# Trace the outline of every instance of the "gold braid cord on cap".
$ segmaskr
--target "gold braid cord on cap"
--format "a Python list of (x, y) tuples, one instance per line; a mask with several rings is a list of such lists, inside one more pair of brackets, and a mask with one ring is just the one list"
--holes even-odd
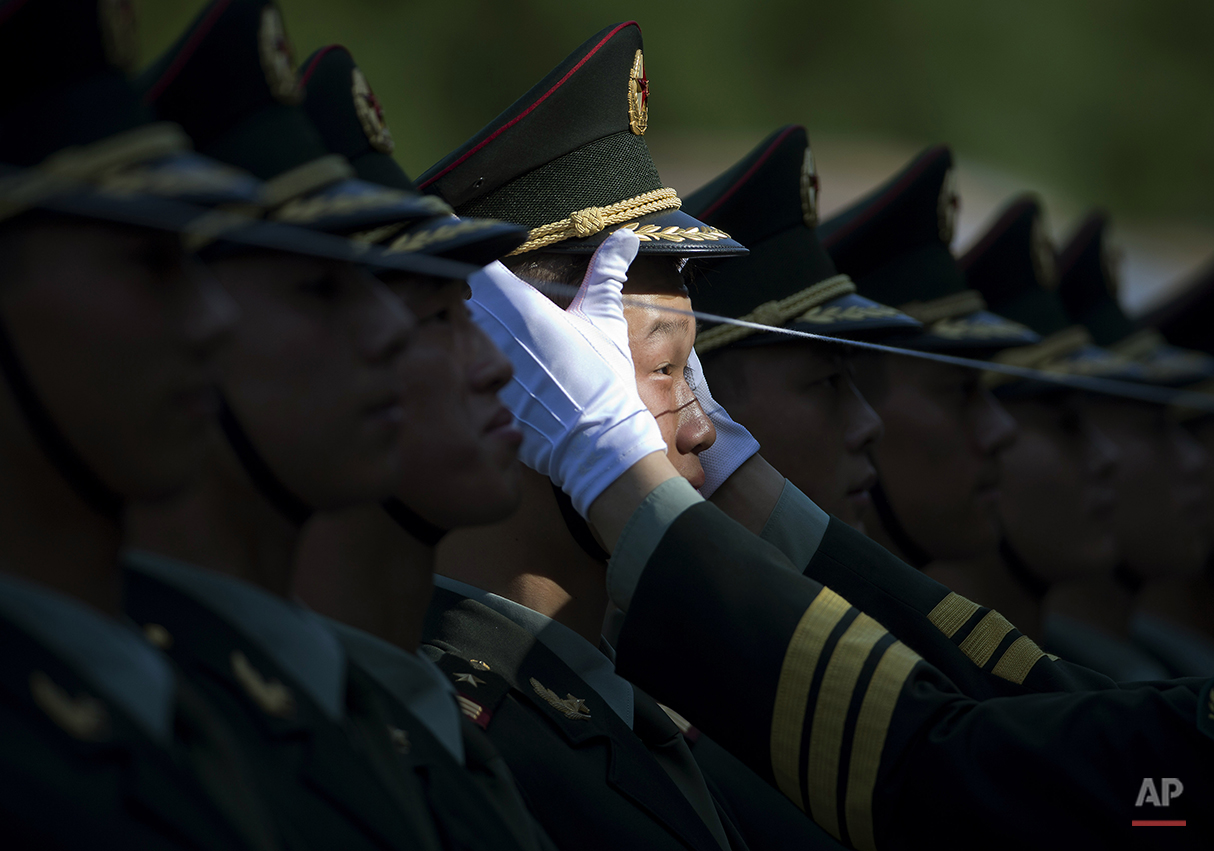
[[(762, 303), (738, 319), (778, 328), (800, 314), (804, 314), (830, 300), (857, 291), (854, 282), (846, 275), (840, 274), (816, 283), (805, 289), (784, 298)], [(695, 347), (698, 354), (705, 354), (759, 332), (755, 329), (733, 325), (719, 325), (698, 335)], [(892, 314), (897, 312), (886, 308)]]
[[(1069, 327), (1047, 337), (1039, 343), (1032, 345), (1007, 349), (998, 353), (992, 360), (999, 363), (1049, 371), (1068, 371), (1059, 362), (1067, 356), (1092, 343), (1091, 336), (1085, 328), (1077, 325)], [(988, 387), (992, 387), (1019, 380), (1017, 377), (998, 373), (984, 373), (984, 380)]]
[(985, 301), (979, 292), (969, 289), (940, 298), (924, 302), (916, 301), (899, 306), (901, 311), (927, 326), (942, 320), (955, 318), (986, 309)]
[(515, 255), (538, 250), (568, 239), (593, 236), (611, 225), (621, 224), (651, 213), (680, 208), (681, 202), (675, 189), (664, 188), (644, 193), (603, 207), (589, 207), (571, 213), (567, 218), (532, 229), (526, 242), (510, 254)]
[(1167, 344), (1165, 338), (1158, 332), (1152, 329), (1143, 329), (1108, 347), (1113, 352), (1129, 359), (1136, 360), (1150, 354), (1156, 349)]

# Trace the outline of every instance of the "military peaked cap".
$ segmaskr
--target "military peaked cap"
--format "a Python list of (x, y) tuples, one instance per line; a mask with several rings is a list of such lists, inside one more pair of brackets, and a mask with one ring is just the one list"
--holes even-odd
[(533, 251), (590, 254), (614, 231), (626, 227), (640, 236), (640, 253), (725, 256), (745, 253), (745, 249), (724, 232), (682, 213), (676, 191), (663, 186), (644, 139), (648, 118), (650, 82), (646, 74), (640, 27), (633, 21), (608, 27), (585, 42), (539, 83), (464, 144), (421, 175), (418, 185), (450, 202), (461, 215), (482, 216), (520, 223), (530, 228), (529, 240), (514, 253)]
[(839, 271), (852, 276), (861, 294), (880, 303), (894, 305), (927, 326), (915, 336), (895, 343), (921, 349), (998, 349), (1037, 342), (1040, 338), (1028, 328), (987, 311), (981, 295), (968, 288), (949, 247), (953, 238), (959, 201), (954, 190), (952, 154), (947, 147), (938, 146), (923, 152), (892, 179), (817, 228)]
[(404, 193), (356, 179), (347, 159), (330, 153), (300, 105), (302, 96), (294, 71), (291, 49), (279, 10), (272, 0), (212, 0), (169, 50), (140, 75), (136, 82), (159, 117), (181, 123), (202, 152), (243, 169), (266, 181), (261, 200), (272, 220), (342, 234), (412, 218), (419, 219), (452, 212), (438, 199)]
[(1143, 366), (1145, 382), (1164, 386), (1183, 387), (1214, 377), (1214, 358), (1201, 352), (1171, 346), (1159, 332), (1151, 328), (1140, 329), (1124, 312), (1119, 303), (1116, 261), (1106, 241), (1108, 218), (1097, 211), (1084, 219), (1060, 254), (1058, 293), (1070, 317), (1085, 326), (1097, 343)]
[(6, 197), (0, 198), (0, 217), (12, 216), (32, 206), (50, 206), (62, 212), (169, 229), (177, 229), (206, 211), (194, 205), (251, 202), (260, 190), (259, 183), (250, 176), (193, 153), (186, 133), (170, 123), (155, 123), (126, 76), (136, 58), (136, 21), (130, 3), (119, 0), (9, 0), (0, 4), (0, 70), (9, 81), (0, 95), (0, 163), (4, 163)]
[[(685, 200), (683, 210), (708, 224), (729, 232), (749, 248), (749, 255), (720, 261), (697, 278), (692, 295), (697, 310), (819, 334), (849, 337), (896, 329), (904, 331), (921, 328), (920, 323), (897, 310), (860, 296), (848, 275), (839, 274), (816, 234), (818, 179), (807, 134), (802, 126), (786, 126), (774, 132), (735, 165)], [(696, 348), (701, 354), (727, 346), (747, 346), (786, 341), (793, 338), (720, 324), (698, 334)]]
[(1207, 262), (1204, 266), (1173, 289), (1177, 294), (1170, 300), (1142, 316), (1139, 324), (1159, 330), (1172, 344), (1214, 353), (1214, 294), (1214, 262)]
[[(996, 355), (993, 360), (1048, 371), (1133, 381), (1143, 379), (1142, 368), (1130, 360), (1094, 345), (1087, 329), (1072, 322), (1058, 295), (1057, 256), (1045, 227), (1044, 216), (1039, 200), (1034, 195), (1023, 195), (1010, 202), (997, 216), (993, 224), (958, 262), (970, 287), (981, 294), (991, 309), (1032, 329), (1043, 338), (1040, 343), (1008, 349)], [(988, 380), (1003, 395), (1024, 395), (1056, 391), (1059, 385), (990, 373)]]
[[(315, 52), (299, 66), (299, 84), (304, 94), (303, 107), (329, 152), (347, 158), (359, 179), (396, 190), (409, 196), (422, 197), (414, 183), (391, 155), (395, 145), (381, 105), (360, 68), (346, 48), (333, 44)], [(392, 252), (418, 252), (449, 257), (482, 266), (521, 246), (527, 234), (525, 227), (490, 219), (462, 218), (444, 214), (421, 219), (407, 218), (360, 235)]]

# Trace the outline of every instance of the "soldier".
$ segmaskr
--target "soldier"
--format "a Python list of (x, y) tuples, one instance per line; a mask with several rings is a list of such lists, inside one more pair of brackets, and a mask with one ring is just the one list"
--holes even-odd
[[(1170, 417), (1166, 406), (1106, 397), (1092, 399), (1091, 408), (1097, 423), (1115, 443), (1122, 458), (1113, 482), (1116, 493), (1112, 517), (1122, 558), (1115, 577), (1060, 587), (1051, 594), (1046, 640), (1054, 652), (1123, 680), (1166, 677), (1166, 669), (1131, 640), (1131, 624), (1135, 598), (1145, 582), (1196, 576), (1203, 567), (1211, 546), (1205, 521), (1208, 498), (1204, 482), (1210, 459), (1203, 448)], [(1214, 358), (1170, 346), (1152, 329), (1136, 329), (1116, 302), (1115, 262), (1105, 242), (1106, 218), (1094, 214), (1083, 221), (1061, 255), (1059, 294), (1073, 320), (1084, 324), (1096, 342), (1143, 365), (1145, 382), (1166, 386), (1183, 387), (1214, 377)]]
[(134, 59), (135, 21), (128, 5), (60, 0), (13, 2), (0, 4), (0, 51), (8, 84), (0, 101), (0, 260), (4, 272), (0, 304), (0, 372), (3, 376), (0, 509), (0, 812), (6, 848), (65, 848), (97, 843), (153, 849), (277, 849), (280, 840), (225, 726), (169, 660), (128, 626), (120, 609), (121, 579), (118, 564), (122, 506), (129, 500), (170, 498), (198, 479), (214, 414), (216, 357), (238, 315), (233, 303), (183, 248), (183, 235), (208, 216), (201, 204), (247, 204), (257, 199), (258, 181), (189, 151), (188, 139), (178, 126), (152, 122), (125, 75)]
[[(880, 479), (872, 491), (873, 509), (866, 521), (867, 533), (897, 555), (921, 569), (933, 560), (971, 557), (993, 550), (998, 542), (995, 508), (999, 477), (999, 456), (1014, 440), (1016, 425), (981, 382), (978, 371), (942, 364), (883, 355), (856, 359), (860, 389), (886, 424), (884, 438), (871, 453)], [(851, 276), (863, 296), (895, 306), (926, 324), (925, 332), (895, 345), (983, 357), (1000, 349), (1039, 341), (1034, 332), (985, 310), (981, 296), (966, 285), (950, 250), (958, 202), (953, 186), (952, 155), (946, 147), (927, 150), (888, 182), (819, 227), (819, 232), (839, 271)]]
[[(378, 502), (390, 495), (400, 479), (401, 378), (414, 357), (432, 354), (409, 344), (417, 320), (385, 283), (357, 264), (325, 262), (283, 253), (239, 251), (217, 244), (209, 254), (210, 266), (244, 311), (222, 376), (224, 441), (217, 442), (201, 485), (172, 504), (132, 510), (125, 610), (215, 699), (237, 731), (291, 845), (300, 847), (385, 848), (516, 847), (504, 827), (489, 840), (472, 825), (453, 824), (430, 790), (445, 787), (411, 751), (427, 735), (420, 724), (406, 730), (374, 681), (354, 663), (329, 625), (289, 599), (296, 543), (311, 511)], [(263, 200), (271, 219), (309, 225), (316, 237), (389, 226), (429, 227), (451, 222), (449, 207), (439, 201), (357, 180), (348, 161), (330, 153), (304, 113), (279, 10), (267, 0), (223, 0), (208, 5), (173, 47), (146, 71), (139, 83), (158, 114), (180, 120), (200, 148), (267, 179)], [(436, 257), (411, 259), (414, 271), (461, 279), (476, 267)], [(414, 285), (433, 289), (438, 281), (417, 279)], [(502, 824), (487, 814), (478, 826)]]
[[(926, 842), (981, 842), (996, 847), (1068, 848), (1081, 844), (1204, 846), (1212, 829), (1198, 814), (1214, 785), (1209, 766), (1214, 750), (1214, 719), (1207, 716), (1213, 680), (1071, 694), (1033, 694), (979, 702), (961, 695), (938, 671), (839, 595), (791, 569), (788, 561), (699, 497), (661, 451), (620, 460), (617, 429), (629, 431), (630, 443), (649, 442), (660, 432), (638, 415), (645, 408), (640, 395), (628, 396), (627, 366), (631, 365), (618, 283), (594, 281), (584, 296), (596, 306), (591, 319), (559, 310), (515, 278), (492, 266), (473, 280), (474, 299), (490, 333), (511, 358), (522, 393), (505, 392), (526, 434), (520, 451), (523, 462), (560, 480), (576, 506), (591, 491), (588, 519), (613, 556), (607, 578), (612, 601), (627, 614), (616, 651), (620, 673), (673, 704), (694, 711), (697, 723), (847, 845), (860, 848), (920, 847)], [(1168, 818), (1186, 819), (1191, 830), (1166, 836), (1132, 831), (1133, 798), (1162, 763), (1196, 796), (1171, 799)], [(989, 656), (1000, 646), (986, 625), (966, 641)], [(536, 417), (538, 400), (579, 414), (564, 419)], [(1035, 806), (1041, 817), (1024, 818), (1027, 806)]]
[[(650, 848), (828, 847), (833, 844), (736, 760), (674, 718), (613, 672), (610, 647), (600, 640), (606, 603), (601, 555), (583, 520), (575, 513), (592, 495), (555, 493), (550, 478), (526, 471), (521, 510), (505, 524), (452, 532), (439, 548), (440, 577), (425, 634), (428, 650), (458, 686), (465, 708), (485, 727), (517, 775), (532, 808), (558, 845), (603, 848), (634, 844)], [(628, 314), (639, 330), (635, 343), (641, 352), (633, 385), (642, 384), (651, 408), (636, 413), (660, 425), (662, 438), (634, 443), (627, 425), (611, 437), (625, 458), (662, 451), (699, 484), (706, 479), (695, 455), (712, 441), (712, 428), (697, 405), (684, 375), (694, 338), (694, 320), (653, 310), (654, 305), (688, 306), (682, 271), (686, 262), (740, 253), (742, 248), (726, 234), (682, 213), (673, 190), (663, 188), (645, 145), (648, 87), (639, 27), (623, 23), (596, 34), (498, 118), (428, 172), (421, 182), (453, 202), (461, 215), (479, 209), (532, 227), (531, 239), (505, 262), (538, 284), (572, 285), (554, 294), (565, 304), (580, 281), (610, 281), (636, 296)], [(578, 296), (570, 310), (592, 314), (596, 305)], [(626, 285), (622, 275), (640, 245)], [(557, 406), (550, 410), (562, 419), (573, 414)]]
[[(788, 126), (774, 132), (734, 166), (688, 198), (683, 208), (746, 243), (751, 254), (706, 268), (695, 280), (691, 298), (697, 310), (829, 336), (867, 339), (920, 327), (918, 322), (896, 310), (861, 297), (848, 277), (838, 273), (816, 236), (818, 180), (805, 128)], [(851, 374), (851, 352), (845, 347), (724, 325), (700, 331), (695, 345), (717, 400), (759, 441), (765, 458), (824, 511), (863, 531), (863, 519), (876, 474), (867, 455), (881, 434), (882, 423), (855, 387)]]
[[(500, 519), (517, 508), (519, 467), (515, 450), (521, 437), (496, 393), (510, 379), (509, 363), (472, 321), (467, 308), (467, 285), (463, 280), (435, 281), (428, 287), (395, 272), (382, 276), (419, 320), (401, 390), (405, 408), (401, 441), (404, 462), (396, 496), (382, 507), (374, 503), (312, 517), (297, 552), (296, 593), (317, 612), (334, 617), (333, 625), (351, 659), (376, 682), (397, 714), (394, 724), (407, 736), (412, 760), (426, 769), (431, 806), (466, 847), (497, 847), (510, 831), (521, 848), (534, 848), (549, 841), (528, 814), (506, 765), (484, 732), (460, 711), (449, 676), (417, 653), (425, 612), (432, 592), (433, 548), (448, 528)], [(367, 79), (345, 48), (329, 45), (302, 62), (299, 73), (307, 113), (331, 152), (347, 157), (361, 178), (415, 194), (411, 180), (391, 157), (391, 132)], [(451, 217), (425, 228), (382, 228), (375, 234), (395, 252), (405, 245), (483, 265), (523, 242), (526, 230), (494, 221)]]
[[(1018, 424), (1021, 436), (1004, 452), (998, 508), (1002, 536), (999, 548), (983, 557), (936, 568), (935, 577), (966, 596), (998, 608), (1035, 639), (1041, 639), (1041, 604), (1049, 587), (1058, 582), (1111, 575), (1119, 557), (1111, 517), (1113, 494), (1111, 482), (1118, 456), (1116, 448), (1089, 416), (1085, 394), (1063, 385), (990, 373), (986, 378), (994, 393)], [(998, 353), (993, 360), (1052, 372), (1133, 381), (1142, 379), (1141, 368), (1092, 344), (1087, 330), (1071, 323), (1058, 297), (1055, 252), (1048, 238), (1039, 201), (1030, 195), (1011, 201), (959, 262), (969, 286), (980, 293), (993, 310), (1040, 333), (1043, 342)]]
[[(1137, 640), (1163, 661), (1177, 675), (1195, 675), (1214, 668), (1214, 562), (1213, 556), (1200, 577), (1159, 582), (1143, 589), (1132, 627)], [(1210, 297), (1214, 275), (1214, 266), (1208, 263), (1176, 289), (1177, 296), (1140, 318), (1139, 325), (1159, 330), (1172, 344), (1214, 353), (1214, 344), (1208, 332), (1213, 303)], [(1183, 407), (1175, 411), (1177, 418), (1209, 454), (1214, 453), (1214, 419), (1208, 412)], [(1207, 493), (1214, 493), (1214, 464), (1207, 468)], [(1209, 534), (1214, 535), (1214, 501), (1208, 507)], [(1189, 389), (1214, 394), (1214, 386), (1208, 382)]]

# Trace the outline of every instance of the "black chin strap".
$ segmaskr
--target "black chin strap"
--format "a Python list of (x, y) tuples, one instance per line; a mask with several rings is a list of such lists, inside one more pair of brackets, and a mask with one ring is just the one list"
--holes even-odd
[(224, 434), (246, 473), (260, 493), (285, 517), (295, 526), (302, 527), (312, 515), (314, 509), (287, 489), (273, 472), (255, 447), (226, 402), (221, 399), (218, 421)]
[(1050, 587), (1049, 583), (1034, 572), (1027, 563), (1012, 546), (1006, 537), (1002, 537), (999, 546), (999, 553), (1010, 574), (1034, 601), (1040, 603), (1044, 598)]
[(569, 532), (581, 549), (594, 560), (605, 563), (609, 560), (610, 554), (602, 548), (594, 537), (587, 522), (579, 515), (573, 505), (570, 496), (553, 483), (553, 491), (562, 517)]
[(0, 321), (0, 370), (8, 384), (13, 397), (40, 449), (86, 505), (100, 515), (115, 522), (121, 522), (124, 499), (114, 491), (92, 470), (58, 427), (38, 396), (22, 364), (4, 324)]
[(879, 480), (870, 490), (874, 508), (886, 533), (908, 562), (917, 569), (922, 569), (933, 560), (929, 553), (913, 540), (898, 520)]
[(423, 544), (429, 547), (435, 547), (450, 531), (428, 521), (396, 497), (391, 497), (381, 503), (384, 510), (403, 530)]

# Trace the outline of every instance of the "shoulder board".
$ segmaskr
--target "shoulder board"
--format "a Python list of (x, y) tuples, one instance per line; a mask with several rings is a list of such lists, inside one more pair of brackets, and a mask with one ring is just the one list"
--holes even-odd
[(486, 663), (478, 660), (468, 660), (447, 651), (434, 661), (456, 688), (458, 704), (462, 713), (483, 729), (487, 729), (494, 713), (510, 692), (510, 683), (502, 676), (493, 672)]

